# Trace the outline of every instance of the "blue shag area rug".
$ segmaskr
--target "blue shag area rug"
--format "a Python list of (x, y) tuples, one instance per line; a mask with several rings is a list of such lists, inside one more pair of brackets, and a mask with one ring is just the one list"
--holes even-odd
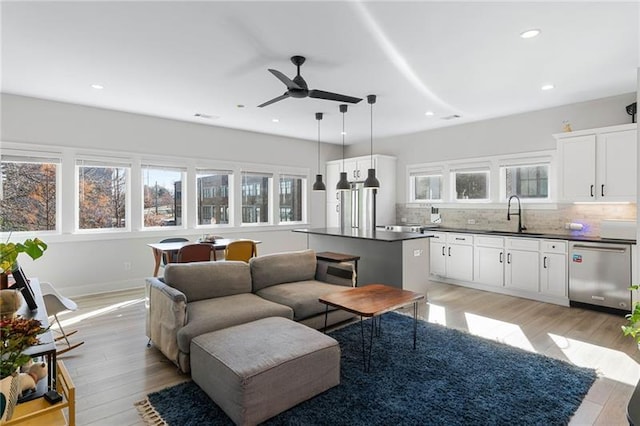
[[(594, 370), (578, 367), (563, 361), (529, 352), (424, 321), (418, 321), (417, 349), (413, 350), (413, 318), (396, 313), (382, 315), (382, 334), (374, 339), (371, 372), (363, 372), (360, 325), (356, 323), (330, 333), (341, 344), (341, 384), (266, 421), (267, 425), (535, 425), (566, 425), (597, 377)], [(194, 382), (190, 381), (148, 395), (149, 402), (169, 425), (233, 425), (230, 420)], [(369, 321), (365, 325), (365, 335), (368, 344)]]

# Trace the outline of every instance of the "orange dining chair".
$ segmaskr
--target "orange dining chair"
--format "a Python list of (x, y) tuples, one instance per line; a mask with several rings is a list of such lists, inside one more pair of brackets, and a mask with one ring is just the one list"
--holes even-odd
[(193, 262), (212, 261), (212, 252), (213, 254), (213, 260), (216, 260), (215, 254), (215, 250), (212, 250), (213, 245), (205, 243), (196, 243), (183, 246), (178, 252), (177, 258), (177, 262), (182, 263)]
[(250, 258), (257, 256), (257, 250), (256, 243), (252, 240), (238, 240), (230, 242), (226, 247), (225, 252), (225, 260), (230, 260), (243, 261), (248, 263)]

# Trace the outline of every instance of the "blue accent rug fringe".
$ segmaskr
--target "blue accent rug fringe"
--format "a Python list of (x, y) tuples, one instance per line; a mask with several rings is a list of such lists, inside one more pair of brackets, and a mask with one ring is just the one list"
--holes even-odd
[[(418, 321), (417, 350), (413, 350), (413, 319), (397, 313), (389, 313), (382, 316), (382, 335), (374, 338), (371, 373), (363, 373), (360, 327), (357, 323), (332, 332), (331, 336), (340, 342), (342, 356), (340, 385), (267, 421), (268, 425), (539, 425), (566, 425), (597, 377), (594, 370), (577, 367), (566, 362), (530, 352), (423, 321)], [(231, 421), (196, 384), (190, 381), (148, 395), (149, 401), (169, 425), (232, 425)], [(369, 322), (364, 325), (368, 342)]]

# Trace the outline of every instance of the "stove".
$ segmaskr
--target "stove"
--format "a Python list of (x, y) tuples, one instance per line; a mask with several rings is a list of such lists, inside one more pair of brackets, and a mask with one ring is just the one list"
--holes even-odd
[(403, 232), (424, 233), (425, 229), (433, 228), (439, 226), (436, 224), (429, 225), (411, 224), (404, 224), (400, 225), (385, 225), (383, 230), (394, 232)]

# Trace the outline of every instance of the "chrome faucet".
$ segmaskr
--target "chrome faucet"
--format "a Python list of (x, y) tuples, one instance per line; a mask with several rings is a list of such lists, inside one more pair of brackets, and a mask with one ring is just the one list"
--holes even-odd
[[(517, 215), (518, 217), (518, 233), (521, 233), (527, 229), (526, 227), (522, 225), (522, 219), (521, 203), (519, 198), (517, 195), (513, 195), (509, 197), (508, 202), (507, 220), (511, 221), (511, 216), (513, 215)], [(517, 200), (518, 204), (518, 212), (516, 213), (511, 213), (510, 211), (511, 205), (511, 201), (514, 197)]]

